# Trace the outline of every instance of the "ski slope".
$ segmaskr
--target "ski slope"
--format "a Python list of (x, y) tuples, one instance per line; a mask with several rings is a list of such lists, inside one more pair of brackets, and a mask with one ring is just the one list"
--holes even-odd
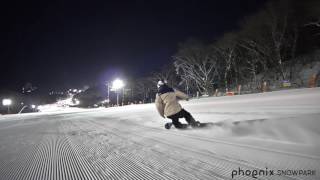
[[(309, 179), (320, 179), (320, 87), (312, 89), (300, 89), (227, 97), (216, 97), (191, 100), (187, 102), (181, 102), (184, 108), (190, 112), (198, 120), (202, 122), (215, 122), (217, 126), (207, 129), (198, 129), (178, 130), (173, 128), (169, 130), (164, 129), (165, 120), (158, 115), (154, 104), (125, 106), (121, 107), (84, 110), (74, 109), (54, 112), (17, 115), (0, 116), (0, 180), (37, 179), (181, 179), (256, 179)], [(300, 170), (306, 174), (294, 175), (292, 171)], [(254, 171), (262, 173), (259, 175), (253, 175)], [(274, 174), (267, 174), (272, 170)], [(241, 174), (243, 170), (246, 174)]]

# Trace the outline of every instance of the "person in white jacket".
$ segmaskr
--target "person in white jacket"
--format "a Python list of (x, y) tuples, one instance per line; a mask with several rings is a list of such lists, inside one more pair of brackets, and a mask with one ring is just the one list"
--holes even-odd
[(155, 103), (158, 111), (161, 116), (165, 118), (166, 117), (172, 120), (172, 124), (177, 128), (184, 128), (188, 127), (186, 125), (179, 122), (179, 118), (185, 118), (185, 119), (189, 125), (194, 126), (198, 126), (199, 122), (195, 121), (195, 120), (189, 112), (182, 108), (178, 101), (178, 98), (186, 100), (190, 99), (187, 95), (182, 92), (172, 88), (167, 85), (166, 81), (162, 80), (160, 80), (157, 85), (158, 89), (158, 93), (156, 94), (156, 98)]

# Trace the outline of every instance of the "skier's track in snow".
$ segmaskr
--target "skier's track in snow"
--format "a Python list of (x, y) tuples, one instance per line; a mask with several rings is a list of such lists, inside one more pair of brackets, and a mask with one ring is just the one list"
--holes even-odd
[[(223, 144), (238, 147), (254, 149), (258, 150), (263, 151), (274, 153), (278, 153), (290, 156), (297, 157), (305, 158), (313, 160), (320, 160), (320, 158), (319, 156), (315, 156), (304, 154), (292, 152), (287, 152), (269, 148), (268, 149), (256, 146), (244, 144), (234, 143), (225, 141), (221, 139), (211, 137), (209, 138), (198, 136), (193, 134), (191, 135), (185, 134), (175, 131), (169, 130), (165, 130), (166, 135), (167, 134), (171, 134), (177, 136), (185, 137), (199, 140), (209, 142)], [(127, 123), (133, 126), (137, 126), (142, 129), (144, 130), (148, 130), (152, 129), (153, 130), (152, 132), (163, 134), (164, 132), (164, 130), (158, 128), (142, 126), (134, 123), (128, 122)], [(204, 128), (201, 130), (208, 130), (211, 128)], [(201, 129), (194, 129), (194, 131), (198, 131)], [(236, 121), (236, 124), (240, 122)], [(247, 121), (251, 121), (253, 120), (249, 120)]]
[[(230, 166), (236, 166), (241, 167), (245, 169), (259, 169), (263, 170), (264, 168), (250, 163), (240, 159), (234, 159), (230, 157), (224, 157), (213, 153), (202, 151), (198, 151), (169, 143), (163, 140), (149, 137), (140, 134), (136, 132), (130, 131), (124, 131), (114, 127), (109, 127), (108, 126), (109, 130), (103, 130), (108, 134), (112, 134), (119, 137), (123, 139), (129, 139), (122, 135), (126, 134), (126, 136), (138, 136), (145, 139), (149, 139), (155, 142), (166, 145), (183, 152), (188, 152), (195, 155), (199, 156), (200, 155), (206, 159), (210, 159), (210, 161), (202, 162), (205, 167), (209, 169), (215, 168), (219, 170), (219, 174), (212, 171), (208, 176), (204, 176), (199, 179), (230, 179), (230, 173), (232, 169)], [(213, 141), (200, 137), (196, 137), (177, 133), (169, 132), (176, 136), (186, 137), (209, 142), (217, 142)], [(162, 162), (157, 164), (164, 167), (170, 166), (170, 163), (172, 167), (172, 162), (168, 162), (167, 158), (160, 161)], [(159, 132), (157, 133), (164, 133), (163, 131), (156, 128), (145, 127), (139, 126), (140, 130), (148, 130), (152, 129), (154, 133), (154, 130)], [(177, 169), (184, 169), (183, 163), (179, 162), (175, 162), (173, 166)], [(297, 177), (282, 176), (282, 179), (301, 179)], [(219, 167), (215, 167), (209, 162), (219, 161)], [(100, 127), (104, 125), (95, 121), (89, 121), (99, 126)], [(141, 159), (134, 159), (135, 163), (141, 161)], [(190, 174), (184, 178), (189, 178), (193, 175)], [(138, 145), (143, 146), (143, 144), (138, 144), (140, 143), (134, 142)], [(258, 179), (268, 179), (267, 177), (263, 178), (263, 177)], [(193, 172), (198, 171), (195, 168)], [(230, 145), (238, 145), (236, 144), (227, 144)], [(224, 173), (224, 176), (220, 175)]]

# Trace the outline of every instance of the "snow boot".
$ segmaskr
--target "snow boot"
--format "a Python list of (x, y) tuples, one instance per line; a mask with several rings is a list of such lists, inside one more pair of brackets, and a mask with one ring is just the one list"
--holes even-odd
[(166, 129), (170, 129), (173, 124), (170, 122), (168, 123), (166, 123), (165, 126)]

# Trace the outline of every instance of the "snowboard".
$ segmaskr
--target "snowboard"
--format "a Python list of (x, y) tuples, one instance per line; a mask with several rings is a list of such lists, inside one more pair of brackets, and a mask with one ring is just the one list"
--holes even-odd
[[(209, 123), (211, 122), (207, 123), (202, 123), (198, 122), (196, 126), (192, 126), (188, 124), (181, 124), (184, 126), (181, 128), (176, 128), (179, 129), (187, 129), (191, 128), (194, 129), (201, 128), (205, 128), (210, 127), (214, 125), (214, 123)], [(172, 125), (173, 126), (172, 122), (169, 122), (165, 124), (165, 128), (167, 129), (171, 129)]]

